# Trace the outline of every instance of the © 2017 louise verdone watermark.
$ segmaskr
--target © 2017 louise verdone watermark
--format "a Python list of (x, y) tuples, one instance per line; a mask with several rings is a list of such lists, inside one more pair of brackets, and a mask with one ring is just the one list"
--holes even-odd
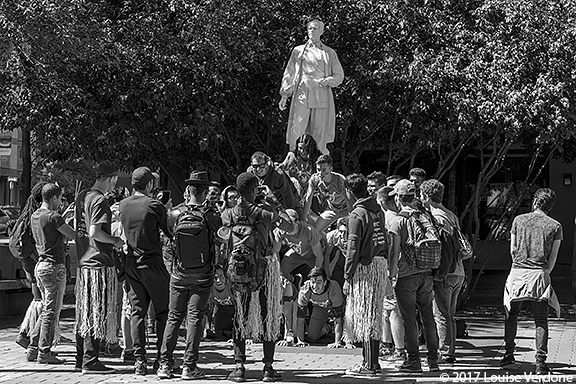
[(485, 372), (475, 371), (477, 372), (464, 372), (442, 373), (439, 378), (444, 382), (477, 383), (558, 383), (576, 383), (576, 377), (572, 375), (558, 375), (549, 373), (545, 375), (537, 375), (533, 373), (525, 373), (518, 375), (503, 374), (499, 375), (489, 374)]

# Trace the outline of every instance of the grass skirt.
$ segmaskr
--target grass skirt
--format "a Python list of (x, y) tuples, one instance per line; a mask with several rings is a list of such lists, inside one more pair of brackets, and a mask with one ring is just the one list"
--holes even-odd
[(347, 343), (366, 342), (372, 339), (381, 341), (382, 333), (383, 309), (385, 297), (393, 292), (388, 278), (387, 265), (386, 259), (379, 257), (375, 257), (370, 265), (366, 266), (359, 264), (357, 269), (350, 284), (350, 290), (347, 299), (344, 326), (345, 331), (344, 337)]
[[(282, 285), (280, 267), (279, 261), (277, 255), (273, 255), (267, 258), (267, 262), (266, 273), (264, 282), (258, 291), (245, 293), (241, 292), (234, 292), (234, 296), (236, 308), (235, 321), (237, 327), (236, 331), (240, 336), (241, 339), (252, 339), (255, 341), (276, 341), (281, 333), (282, 301)], [(262, 313), (259, 295), (263, 289), (266, 298), (267, 314), (263, 320)], [(250, 294), (250, 302), (247, 315), (245, 312), (246, 302)]]
[(78, 273), (76, 287), (76, 319), (75, 330), (81, 337), (92, 336), (98, 339), (112, 343), (117, 343), (118, 316), (117, 318), (118, 302), (116, 274), (114, 267), (104, 267), (102, 268), (79, 268)]
[(24, 318), (20, 326), (19, 333), (27, 335), (29, 337), (36, 324), (36, 322), (40, 320), (43, 304), (41, 300), (32, 300), (27, 310)]

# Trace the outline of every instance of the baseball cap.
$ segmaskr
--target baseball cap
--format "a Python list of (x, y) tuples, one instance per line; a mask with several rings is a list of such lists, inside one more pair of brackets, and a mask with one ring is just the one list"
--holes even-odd
[(406, 179), (403, 179), (398, 181), (394, 187), (393, 191), (389, 192), (390, 197), (391, 196), (396, 194), (404, 196), (407, 195), (415, 195), (416, 188), (415, 187), (414, 183)]
[(143, 188), (147, 185), (150, 180), (154, 180), (160, 176), (156, 173), (152, 172), (148, 167), (139, 167), (132, 172), (132, 185), (136, 187)]

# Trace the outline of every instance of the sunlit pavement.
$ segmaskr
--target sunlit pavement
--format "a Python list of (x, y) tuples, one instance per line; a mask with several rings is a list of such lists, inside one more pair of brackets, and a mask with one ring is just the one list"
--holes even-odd
[[(457, 340), (457, 360), (455, 364), (440, 364), (441, 372), (429, 372), (423, 358), (423, 372), (418, 374), (402, 374), (397, 371), (394, 363), (381, 360), (382, 374), (372, 377), (353, 377), (344, 375), (344, 371), (361, 361), (361, 350), (328, 349), (323, 346), (312, 346), (300, 349), (295, 347), (277, 347), (274, 366), (282, 374), (284, 383), (306, 382), (311, 383), (417, 382), (576, 382), (576, 369), (574, 365), (576, 350), (576, 319), (572, 316), (558, 320), (549, 319), (550, 332), (548, 364), (553, 370), (551, 375), (538, 378), (531, 374), (534, 369), (534, 331), (532, 322), (528, 317), (519, 323), (516, 354), (517, 365), (505, 371), (497, 366), (502, 356), (504, 327), (503, 318), (499, 317), (467, 317), (469, 337)], [(65, 339), (55, 350), (67, 361), (65, 365), (49, 366), (26, 362), (23, 348), (14, 343), (19, 318), (0, 318), (0, 382), (15, 383), (126, 383), (154, 382), (159, 381), (149, 365), (149, 375), (136, 377), (130, 364), (122, 363), (119, 357), (102, 356), (102, 362), (117, 369), (118, 374), (98, 375), (84, 375), (74, 371), (75, 360), (75, 346), (72, 341), (74, 307), (69, 304), (63, 312), (61, 326)], [(232, 347), (228, 342), (201, 342), (199, 368), (205, 372), (207, 378), (197, 382), (211, 382), (224, 379), (234, 366)], [(262, 344), (254, 344), (248, 348), (247, 382), (261, 381), (262, 373)], [(180, 337), (176, 355), (177, 361), (181, 361), (185, 341)], [(181, 380), (177, 374), (174, 379), (162, 381), (167, 382)], [(149, 356), (153, 355), (149, 346)], [(151, 337), (150, 344), (155, 340)]]

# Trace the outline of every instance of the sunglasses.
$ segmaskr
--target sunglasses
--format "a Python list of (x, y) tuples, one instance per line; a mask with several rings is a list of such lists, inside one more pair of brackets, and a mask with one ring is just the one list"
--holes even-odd
[(264, 169), (267, 165), (266, 163), (261, 163), (263, 164), (252, 164), (251, 166), (256, 170), (260, 169)]

